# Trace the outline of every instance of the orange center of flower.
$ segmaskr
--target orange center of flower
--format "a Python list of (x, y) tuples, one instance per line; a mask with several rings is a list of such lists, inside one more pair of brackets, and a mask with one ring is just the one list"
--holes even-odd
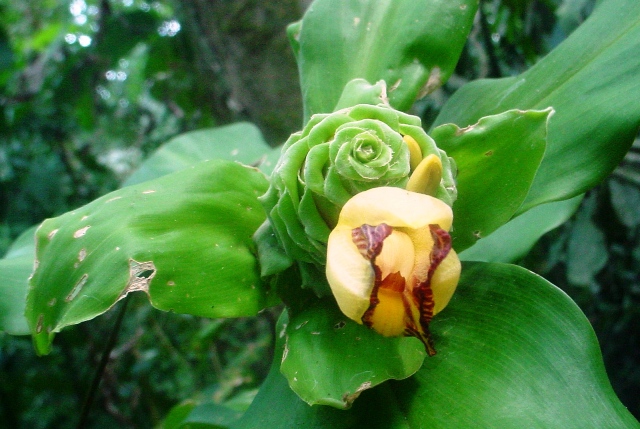
[[(429, 329), (429, 324), (433, 316), (434, 302), (431, 280), (435, 271), (451, 250), (451, 239), (448, 233), (435, 224), (429, 225), (429, 230), (433, 243), (428, 262), (416, 260), (416, 252), (413, 244), (406, 234), (383, 223), (375, 226), (365, 225), (352, 229), (352, 239), (362, 256), (370, 262), (375, 274), (375, 282), (370, 297), (370, 305), (362, 317), (363, 324), (386, 336), (394, 336), (403, 335), (416, 337), (422, 341), (428, 354), (432, 356), (435, 352)], [(426, 265), (428, 269), (415, 269)]]

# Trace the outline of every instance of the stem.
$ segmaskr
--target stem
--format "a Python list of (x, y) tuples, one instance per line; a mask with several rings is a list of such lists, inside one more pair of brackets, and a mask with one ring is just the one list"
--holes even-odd
[(81, 429), (86, 428), (89, 412), (95, 400), (100, 382), (102, 378), (111, 353), (115, 345), (126, 310), (129, 299), (127, 296), (120, 308), (117, 318), (111, 332), (106, 346), (103, 352), (98, 366), (82, 407), (77, 429)]

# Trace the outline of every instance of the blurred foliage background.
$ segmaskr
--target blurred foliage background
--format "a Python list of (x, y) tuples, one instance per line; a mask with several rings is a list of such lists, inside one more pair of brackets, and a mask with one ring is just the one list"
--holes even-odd
[[(149, 153), (178, 133), (247, 119), (258, 125), (271, 145), (278, 145), (301, 126), (301, 106), (296, 66), (285, 35), (285, 25), (299, 19), (310, 1), (110, 0), (25, 0), (18, 2), (0, 0), (0, 255), (25, 228), (79, 206), (119, 186)], [(89, 427), (151, 427), (159, 425), (174, 405), (188, 398), (187, 404), (205, 400), (226, 405), (239, 413), (248, 405), (269, 368), (277, 309), (266, 311), (258, 319), (208, 320), (153, 310), (144, 296), (132, 296), (87, 422)], [(595, 328), (614, 389), (636, 417), (640, 415), (640, 147), (639, 140), (608, 181), (588, 193), (573, 220), (545, 236), (522, 263), (560, 286), (579, 304)], [(49, 357), (36, 358), (29, 338), (0, 334), (0, 427), (19, 428), (76, 427), (86, 395), (119, 312), (117, 307), (106, 315), (61, 332)], [(454, 76), (444, 87), (415, 104), (414, 111), (429, 125), (449, 96), (469, 79), (515, 75), (528, 68), (572, 32), (593, 10), (595, 0), (484, 0)]]

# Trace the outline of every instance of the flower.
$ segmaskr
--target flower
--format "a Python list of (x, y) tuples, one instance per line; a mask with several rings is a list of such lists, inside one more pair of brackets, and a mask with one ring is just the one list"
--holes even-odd
[(432, 196), (393, 187), (378, 187), (360, 193), (352, 197), (341, 210), (337, 225), (330, 234), (328, 241), (326, 275), (331, 289), (342, 312), (354, 321), (364, 324), (385, 336), (415, 336), (423, 342), (429, 355), (435, 354), (429, 331), (429, 324), (432, 318), (447, 305), (458, 283), (461, 267), (459, 259), (451, 246), (451, 239), (448, 233), (453, 221), (453, 214), (449, 205)]
[[(336, 226), (342, 206), (353, 196), (367, 190), (380, 187), (406, 188), (433, 195), (451, 205), (456, 198), (452, 161), (423, 130), (419, 118), (396, 110), (385, 104), (376, 105), (361, 104), (329, 114), (314, 115), (302, 131), (292, 135), (283, 147), (281, 157), (271, 176), (271, 187), (261, 199), (268, 215), (270, 226), (269, 234), (273, 234), (290, 260), (297, 261), (302, 271), (315, 270), (307, 278), (317, 278), (316, 273), (324, 271), (329, 233)], [(437, 181), (429, 181), (431, 189), (424, 188), (424, 183), (412, 179), (427, 158), (435, 160), (440, 167)]]

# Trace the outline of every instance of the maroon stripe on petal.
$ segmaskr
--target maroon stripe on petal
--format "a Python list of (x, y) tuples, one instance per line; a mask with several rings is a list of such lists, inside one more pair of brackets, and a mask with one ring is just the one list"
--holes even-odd
[(394, 229), (387, 224), (383, 223), (376, 226), (365, 224), (360, 227), (352, 229), (352, 239), (362, 256), (373, 262), (373, 261), (381, 252), (384, 239), (388, 237)]

